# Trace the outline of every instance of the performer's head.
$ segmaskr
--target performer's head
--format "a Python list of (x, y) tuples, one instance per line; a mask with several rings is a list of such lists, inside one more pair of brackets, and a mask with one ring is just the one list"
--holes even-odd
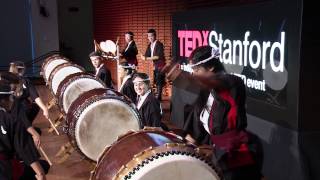
[(16, 75), (12, 73), (8, 72), (1, 72), (0, 75), (0, 106), (6, 109), (7, 110), (9, 110), (11, 105), (10, 96), (18, 96), (22, 95), (22, 91), (23, 89), (22, 84), (19, 77)]
[(126, 43), (128, 43), (133, 40), (133, 36), (134, 36), (133, 32), (129, 31), (125, 33), (125, 39)]
[(147, 33), (149, 42), (153, 43), (156, 39), (156, 31), (153, 29), (149, 29)]
[(128, 75), (133, 74), (135, 71), (135, 66), (133, 65), (128, 64), (127, 62), (124, 62), (120, 64), (119, 67), (118, 71), (120, 76), (123, 77), (127, 76)]
[(10, 63), (9, 72), (10, 72), (19, 76), (23, 76), (25, 72), (25, 66), (23, 62), (21, 61), (15, 61)]
[(220, 54), (218, 49), (213, 48), (209, 46), (202, 46), (197, 48), (190, 54), (189, 61), (193, 70), (193, 74), (198, 75), (204, 76), (213, 74), (218, 72), (225, 71), (223, 64), (220, 62), (219, 58)]
[(90, 60), (91, 58), (92, 65), (96, 68), (100, 67), (101, 63), (102, 65), (103, 58), (102, 53), (99, 51), (93, 51), (93, 52), (89, 54)]
[(143, 96), (150, 88), (150, 81), (149, 76), (145, 73), (135, 73), (133, 77), (134, 88), (136, 93), (137, 93), (137, 95)]

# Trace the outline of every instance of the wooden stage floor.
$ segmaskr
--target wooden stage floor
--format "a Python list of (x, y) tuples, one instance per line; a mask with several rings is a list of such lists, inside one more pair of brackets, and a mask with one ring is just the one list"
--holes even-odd
[[(61, 129), (59, 130), (60, 134), (59, 136), (54, 133), (48, 133), (49, 125), (50, 127), (49, 121), (44, 118), (41, 109), (33, 125), (40, 128), (42, 131), (41, 141), (42, 143), (42, 147), (47, 154), (51, 160), (53, 164), (50, 169), (47, 175), (48, 180), (89, 180), (91, 170), (96, 166), (83, 158), (79, 153), (75, 151), (71, 154), (67, 160), (62, 163), (58, 163), (60, 158), (54, 157), (59, 150), (61, 146), (69, 142), (67, 135), (63, 133)], [(46, 104), (50, 100), (52, 96), (48, 88), (43, 85), (39, 85), (41, 86), (37, 86), (38, 91), (41, 98)], [(168, 118), (169, 104), (168, 97), (163, 97), (164, 101), (162, 102), (162, 106), (165, 113), (164, 120), (165, 123), (168, 124)], [(52, 119), (56, 118), (58, 114), (58, 108), (54, 108), (50, 110), (49, 115)]]

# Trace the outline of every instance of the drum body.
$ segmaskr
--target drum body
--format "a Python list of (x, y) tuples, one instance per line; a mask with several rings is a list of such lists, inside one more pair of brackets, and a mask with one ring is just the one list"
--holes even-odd
[(58, 94), (57, 93), (58, 88), (61, 82), (68, 76), (75, 73), (84, 72), (84, 69), (80, 66), (74, 64), (68, 63), (64, 63), (55, 67), (53, 71), (50, 74), (48, 82), (50, 88), (53, 94), (54, 95)]
[(142, 125), (139, 114), (137, 110), (126, 97), (115, 91), (110, 89), (94, 89), (84, 93), (75, 100), (71, 105), (68, 111), (66, 118), (68, 129), (67, 131), (70, 141), (79, 152), (92, 161), (96, 161), (105, 148), (115, 142), (118, 136), (125, 134), (130, 130), (137, 130), (141, 129)]
[(220, 179), (220, 174), (194, 150), (194, 146), (190, 146), (183, 143), (182, 138), (172, 133), (156, 130), (144, 130), (137, 132), (132, 132), (122, 137), (110, 147), (106, 149), (99, 159), (98, 163), (90, 179), (97, 179), (110, 180), (114, 179), (118, 180), (122, 179), (147, 180), (162, 180), (166, 179), (183, 180), (192, 180), (196, 179), (207, 180), (213, 180)]
[(45, 81), (47, 82), (51, 73), (54, 69), (56, 67), (61, 64), (69, 62), (70, 61), (66, 58), (60, 55), (56, 54), (50, 56), (44, 60), (44, 63), (42, 64), (41, 73), (42, 74)]
[(79, 73), (72, 74), (65, 78), (60, 84), (57, 91), (58, 103), (61, 108), (61, 109), (65, 114), (67, 113), (69, 108), (74, 101), (83, 93), (90, 90), (98, 88), (105, 88), (104, 84), (101, 80), (94, 77), (91, 74), (83, 72), (79, 72)]

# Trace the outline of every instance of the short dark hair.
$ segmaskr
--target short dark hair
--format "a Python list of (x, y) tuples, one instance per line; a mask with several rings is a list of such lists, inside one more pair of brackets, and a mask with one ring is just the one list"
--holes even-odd
[(127, 34), (131, 36), (134, 36), (133, 32), (129, 31), (124, 34)]
[(121, 65), (123, 69), (124, 68), (127, 73), (127, 75), (129, 75), (135, 72), (134, 68), (133, 67), (129, 67), (129, 64), (126, 62), (122, 62), (121, 64), (120, 62), (120, 67)]
[(102, 57), (102, 52), (98, 51), (94, 51), (90, 53), (89, 56), (90, 57), (99, 56), (97, 57)]
[(145, 73), (138, 72), (134, 74), (132, 80), (133, 80), (139, 77), (140, 78), (145, 80), (146, 80), (145, 82), (144, 80), (145, 84), (147, 84), (149, 87), (150, 83), (150, 80), (148, 80), (145, 79), (149, 79), (149, 76)]
[[(212, 47), (208, 46), (201, 46), (197, 48), (190, 54), (189, 61), (193, 64), (195, 64), (212, 56)], [(212, 57), (211, 60), (208, 61), (204, 63), (197, 65), (198, 66), (203, 67), (207, 69), (214, 68), (213, 72), (216, 72), (225, 71), (225, 69), (223, 65), (220, 61), (218, 57)]]
[(20, 80), (19, 76), (13, 73), (4, 71), (2, 72), (0, 72), (0, 80), (4, 82), (16, 84), (20, 82)]
[(149, 29), (147, 33), (152, 33), (155, 37), (156, 35), (156, 30), (154, 29)]

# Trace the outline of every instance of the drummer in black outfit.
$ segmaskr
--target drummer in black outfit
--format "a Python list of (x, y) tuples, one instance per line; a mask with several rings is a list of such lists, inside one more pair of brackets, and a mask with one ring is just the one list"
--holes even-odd
[(156, 84), (157, 90), (157, 98), (160, 102), (162, 99), (162, 90), (165, 84), (165, 76), (161, 71), (164, 66), (165, 66), (166, 62), (165, 63), (164, 47), (163, 43), (156, 39), (156, 31), (153, 29), (149, 29), (147, 35), (148, 33), (148, 39), (150, 43), (149, 43), (145, 53), (143, 57), (143, 55), (141, 55), (141, 59), (151, 61), (153, 62), (154, 71), (153, 69), (154, 75), (154, 83)]
[(94, 65), (95, 70), (95, 74), (96, 78), (98, 78), (102, 80), (108, 88), (112, 88), (113, 90), (112, 82), (111, 73), (109, 69), (104, 65), (103, 61), (104, 57), (103, 57), (101, 52), (97, 51), (95, 51), (91, 53), (90, 52), (89, 56), (91, 60), (93, 67)]
[(144, 73), (135, 73), (133, 77), (134, 88), (138, 96), (136, 105), (140, 115), (141, 115), (143, 126), (158, 127), (160, 127), (167, 131), (167, 127), (161, 122), (162, 116), (162, 110), (161, 106), (160, 101), (156, 98), (151, 90), (150, 84), (150, 80), (148, 75)]
[(21, 99), (21, 104), (22, 102), (25, 109), (27, 116), (31, 123), (34, 121), (39, 111), (40, 107), (43, 113), (43, 115), (47, 118), (49, 118), (48, 109), (39, 96), (38, 92), (34, 86), (28, 78), (24, 76), (25, 70), (25, 66), (23, 62), (19, 61), (17, 61), (10, 63), (9, 73), (10, 72), (18, 76), (21, 78), (23, 85), (23, 92), (22, 96), (18, 97)]
[(129, 31), (125, 33), (125, 39), (126, 43), (127, 43), (125, 48), (121, 51), (120, 56), (124, 58), (126, 62), (130, 65), (133, 65), (138, 66), (138, 63), (136, 55), (138, 54), (138, 52), (136, 44), (134, 40), (133, 39), (134, 35), (133, 32)]
[(125, 62), (126, 63), (121, 63), (119, 66), (119, 75), (123, 77), (123, 80), (121, 85), (119, 89), (119, 92), (126, 96), (134, 103), (136, 103), (137, 98), (137, 94), (134, 89), (134, 85), (132, 79), (133, 76), (135, 72), (135, 66), (133, 65), (129, 65), (129, 64)]
[[(18, 90), (16, 89), (11, 89), (13, 83), (10, 84), (8, 80), (2, 72), (0, 75), (0, 130), (0, 180), (23, 179), (45, 179), (45, 171), (43, 170), (43, 166), (47, 171), (50, 167), (46, 161), (39, 160), (39, 157), (33, 156), (35, 155), (28, 150), (35, 149), (31, 136), (25, 136), (26, 134), (25, 128), (32, 126), (28, 120), (20, 120), (20, 118), (26, 119), (25, 114), (20, 111), (24, 108), (17, 108), (20, 109), (19, 114), (11, 114), (7, 112), (10, 108), (10, 100), (9, 96), (15, 95), (15, 96), (19, 95)], [(13, 157), (17, 155), (25, 162), (22, 164)], [(19, 78), (16, 78), (15, 85), (17, 84)], [(13, 77), (15, 77), (10, 75), (9, 79)], [(23, 122), (28, 123), (30, 124), (24, 124)], [(23, 165), (28, 165), (24, 167)]]

